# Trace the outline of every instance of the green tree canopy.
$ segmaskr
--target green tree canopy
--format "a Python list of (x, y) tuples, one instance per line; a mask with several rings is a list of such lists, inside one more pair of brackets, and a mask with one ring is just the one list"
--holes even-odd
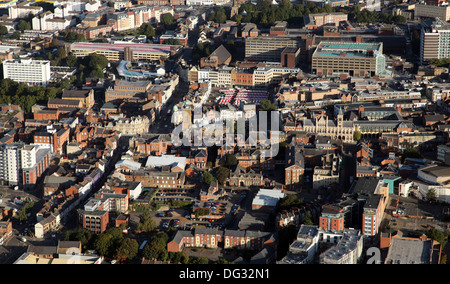
[(136, 256), (138, 252), (139, 246), (136, 240), (128, 238), (124, 238), (120, 243), (120, 244), (116, 251), (115, 257), (119, 262), (129, 261), (136, 257)]
[(238, 160), (235, 155), (231, 154), (227, 154), (225, 157), (225, 166), (229, 167), (233, 167), (237, 165), (238, 164)]
[(217, 175), (216, 176), (219, 183), (223, 185), (225, 184), (227, 179), (228, 179), (230, 172), (231, 171), (227, 168), (223, 167), (219, 167), (217, 171)]
[(263, 111), (273, 111), (277, 110), (277, 109), (276, 105), (271, 102), (272, 101), (265, 99), (267, 100), (262, 100), (260, 104), (260, 110)]
[(22, 33), (25, 30), (30, 30), (31, 28), (31, 24), (23, 19), (19, 20), (19, 21), (17, 25), (17, 30), (21, 31)]
[(8, 30), (6, 26), (2, 25), (0, 25), (0, 36), (5, 36), (8, 32)]
[(160, 21), (163, 25), (167, 27), (168, 26), (172, 26), (175, 22), (175, 20), (172, 14), (168, 13), (165, 13), (160, 16)]
[(280, 210), (287, 210), (291, 208), (296, 207), (300, 208), (304, 203), (303, 199), (299, 198), (296, 194), (290, 194), (286, 196), (279, 201), (279, 206)]
[(149, 241), (145, 246), (143, 250), (143, 256), (148, 259), (167, 260), (168, 256), (167, 247), (167, 242), (169, 238), (167, 234), (163, 232), (159, 232), (154, 235), (153, 235)]
[(153, 220), (152, 215), (151, 215), (149, 210), (147, 210), (143, 212), (143, 213), (140, 217), (140, 221), (137, 226), (138, 231), (149, 232), (154, 231), (156, 228), (156, 222)]
[(138, 32), (138, 34), (143, 35), (144, 35), (149, 39), (153, 38), (155, 35), (155, 30), (153, 26), (149, 23), (144, 23), (139, 27)]
[(177, 39), (171, 38), (167, 40), (166, 43), (166, 44), (171, 45), (181, 45), (180, 41)]
[(203, 174), (202, 178), (202, 182), (207, 185), (209, 185), (213, 182), (217, 181), (216, 180), (210, 172), (206, 171)]

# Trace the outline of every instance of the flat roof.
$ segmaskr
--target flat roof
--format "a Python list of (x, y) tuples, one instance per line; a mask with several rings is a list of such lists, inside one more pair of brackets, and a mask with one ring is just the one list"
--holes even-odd
[(416, 239), (396, 238), (392, 238), (388, 254), (385, 263), (398, 264), (431, 264), (432, 240), (423, 241)]
[(149, 53), (162, 54), (166, 54), (170, 53), (172, 49), (171, 45), (158, 44), (130, 43), (117, 43), (113, 44), (107, 43), (93, 43), (75, 42), (77, 43), (72, 43), (71, 48), (72, 50), (77, 49), (94, 50), (113, 51), (120, 52), (124, 51), (125, 47), (129, 47), (133, 52), (138, 53)]
[(329, 57), (347, 57), (345, 58), (353, 57), (357, 57), (362, 58), (371, 57), (375, 56), (368, 55), (368, 52), (371, 50), (375, 52), (376, 51), (380, 52), (382, 45), (382, 43), (368, 43), (346, 42), (326, 42), (322, 41), (319, 45), (314, 53), (314, 56)]

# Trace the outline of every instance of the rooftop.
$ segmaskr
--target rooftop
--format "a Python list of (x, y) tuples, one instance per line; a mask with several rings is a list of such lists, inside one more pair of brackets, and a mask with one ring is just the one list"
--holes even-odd
[(431, 240), (423, 241), (419, 239), (396, 238), (392, 238), (388, 254), (385, 263), (392, 264), (431, 264), (431, 258), (433, 245)]
[(382, 49), (382, 43), (367, 43), (345, 42), (321, 42), (312, 56), (329, 57), (355, 57), (359, 58), (374, 57), (376, 52), (381, 53)]

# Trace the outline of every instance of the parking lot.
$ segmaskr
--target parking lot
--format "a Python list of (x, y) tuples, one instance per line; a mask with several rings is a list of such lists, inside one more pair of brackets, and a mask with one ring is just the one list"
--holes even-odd
[[(244, 210), (240, 206), (248, 194), (247, 190), (229, 191), (227, 195), (214, 201), (199, 201), (198, 199), (194, 198), (192, 192), (184, 192), (171, 190), (174, 192), (165, 191), (155, 196), (155, 201), (161, 201), (162, 197), (164, 201), (169, 201), (172, 196), (179, 196), (170, 194), (186, 194), (184, 201), (192, 201), (193, 203), (191, 208), (171, 208), (165, 204), (157, 211), (150, 212), (159, 230), (167, 230), (171, 227), (179, 229), (189, 230), (196, 227), (225, 229), (230, 224), (232, 223), (237, 213), (241, 210)], [(205, 208), (210, 210), (211, 214), (207, 216), (198, 216), (197, 219), (193, 213), (197, 208)], [(134, 212), (131, 216), (131, 220), (135, 223), (139, 222), (140, 213)]]
[(31, 201), (36, 202), (38, 199), (34, 196), (25, 191), (21, 190), (14, 190), (14, 189), (7, 186), (0, 186), (0, 206), (7, 208), (17, 209), (18, 210), (20, 209), (22, 204), (27, 201)]
[(390, 228), (396, 230), (411, 230), (415, 231), (426, 230), (433, 228), (444, 231), (448, 229), (448, 223), (441, 221), (442, 217), (450, 212), (450, 206), (430, 203), (422, 201), (412, 197), (400, 197), (395, 195), (391, 195), (389, 204), (386, 208), (385, 220), (385, 224), (389, 224)]

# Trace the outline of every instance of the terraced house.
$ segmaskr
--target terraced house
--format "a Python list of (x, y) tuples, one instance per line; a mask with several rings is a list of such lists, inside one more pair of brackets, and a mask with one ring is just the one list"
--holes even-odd
[(182, 251), (183, 248), (188, 247), (200, 247), (215, 248), (222, 247), (226, 249), (234, 248), (239, 249), (261, 250), (266, 246), (271, 246), (276, 247), (278, 242), (274, 234), (269, 232), (251, 231), (207, 229), (197, 228), (195, 230), (189, 231), (178, 230), (172, 240), (167, 245), (168, 252), (177, 252)]

